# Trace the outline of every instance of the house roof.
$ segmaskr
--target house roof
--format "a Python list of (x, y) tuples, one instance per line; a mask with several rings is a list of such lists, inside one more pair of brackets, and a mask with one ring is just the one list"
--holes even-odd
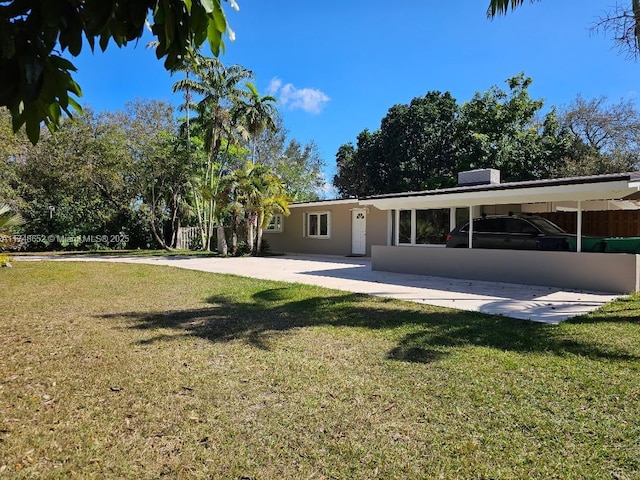
[(332, 199), (320, 200), (304, 202), (294, 202), (289, 204), (289, 208), (302, 207), (322, 207), (334, 205), (347, 204), (354, 204), (358, 205), (358, 198), (349, 198), (347, 199)]
[(463, 186), (444, 189), (420, 191), (368, 196), (359, 198), (362, 205), (371, 205), (381, 209), (412, 208), (431, 208), (464, 207), (480, 205), (491, 205), (546, 202), (621, 199), (640, 191), (640, 172), (564, 178), (544, 180)]

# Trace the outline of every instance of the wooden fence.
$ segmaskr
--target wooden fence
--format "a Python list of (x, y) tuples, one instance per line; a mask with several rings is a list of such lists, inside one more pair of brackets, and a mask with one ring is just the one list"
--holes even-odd
[(191, 244), (194, 239), (200, 236), (200, 227), (180, 227), (178, 231), (176, 246), (177, 249), (190, 249)]
[[(582, 230), (585, 235), (612, 237), (640, 237), (640, 210), (612, 210), (608, 211), (583, 211), (582, 216)], [(536, 215), (550, 220), (570, 233), (576, 233), (577, 229), (577, 212), (551, 212), (549, 213), (537, 213)]]

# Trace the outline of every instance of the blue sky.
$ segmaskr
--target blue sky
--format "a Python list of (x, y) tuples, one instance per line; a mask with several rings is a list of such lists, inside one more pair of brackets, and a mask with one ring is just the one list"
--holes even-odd
[[(280, 99), (279, 107), (291, 136), (303, 142), (314, 139), (326, 164), (326, 175), (330, 179), (335, 172), (335, 153), (340, 145), (353, 140), (363, 128), (376, 129), (389, 108), (432, 90), (450, 91), (460, 103), (469, 100), (476, 91), (484, 91), (493, 85), (505, 87), (504, 80), (523, 71), (534, 80), (530, 92), (534, 98), (544, 98), (548, 106), (568, 104), (578, 93), (587, 98), (605, 95), (612, 101), (636, 99), (639, 64), (617, 52), (610, 37), (590, 31), (590, 27), (613, 2), (609, 0), (546, 0), (525, 6), (490, 22), (485, 16), (488, 0), (407, 0), (394, 2), (350, 0), (313, 2), (285, 0), (237, 0), (241, 11), (235, 12), (225, 3), (229, 23), (236, 35), (235, 42), (227, 41), (226, 53), (220, 57), (225, 64), (240, 64), (254, 71), (256, 87), (263, 93), (271, 92)], [(127, 101), (137, 98), (162, 99), (179, 105), (181, 99), (170, 90), (177, 78), (169, 75), (143, 41), (119, 50), (113, 45), (104, 53), (86, 51), (73, 61), (79, 70), (76, 77), (83, 89), (82, 103), (98, 111), (121, 109)]]

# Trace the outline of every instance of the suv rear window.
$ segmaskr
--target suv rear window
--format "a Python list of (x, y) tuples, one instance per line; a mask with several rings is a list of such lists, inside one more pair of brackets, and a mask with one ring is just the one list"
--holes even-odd
[[(473, 226), (474, 232), (485, 233), (489, 233), (504, 232), (504, 218), (487, 218), (485, 219), (477, 219), (473, 221)], [(468, 232), (468, 222), (465, 226), (460, 229), (461, 232)]]
[(544, 232), (547, 233), (565, 234), (566, 232), (552, 222), (541, 217), (531, 216), (526, 219), (535, 225)]
[(511, 218), (505, 219), (506, 225), (506, 233), (523, 234), (536, 234), (541, 232), (534, 225), (530, 223), (526, 220), (517, 218)]
[[(508, 218), (489, 218), (475, 219), (473, 224), (474, 228), (474, 232), (483, 233), (524, 233), (528, 234), (544, 232), (545, 233), (566, 233), (554, 224), (540, 217), (530, 216), (525, 219), (516, 217)], [(460, 230), (460, 232), (468, 232), (468, 222)]]

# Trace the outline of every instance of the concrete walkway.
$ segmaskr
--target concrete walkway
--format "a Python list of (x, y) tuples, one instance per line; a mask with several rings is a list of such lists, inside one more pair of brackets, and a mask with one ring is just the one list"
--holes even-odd
[(211, 272), (237, 275), (262, 279), (308, 284), (346, 291), (380, 296), (439, 306), (506, 316), (514, 318), (554, 324), (575, 316), (590, 312), (621, 296), (619, 295), (544, 287), (454, 279), (376, 271), (371, 271), (370, 259), (341, 257), (288, 255), (275, 257), (245, 257), (233, 258), (177, 256), (173, 257), (75, 256), (70, 257), (54, 256), (31, 256), (15, 257), (19, 261), (51, 260), (56, 261), (94, 261), (162, 265)]

